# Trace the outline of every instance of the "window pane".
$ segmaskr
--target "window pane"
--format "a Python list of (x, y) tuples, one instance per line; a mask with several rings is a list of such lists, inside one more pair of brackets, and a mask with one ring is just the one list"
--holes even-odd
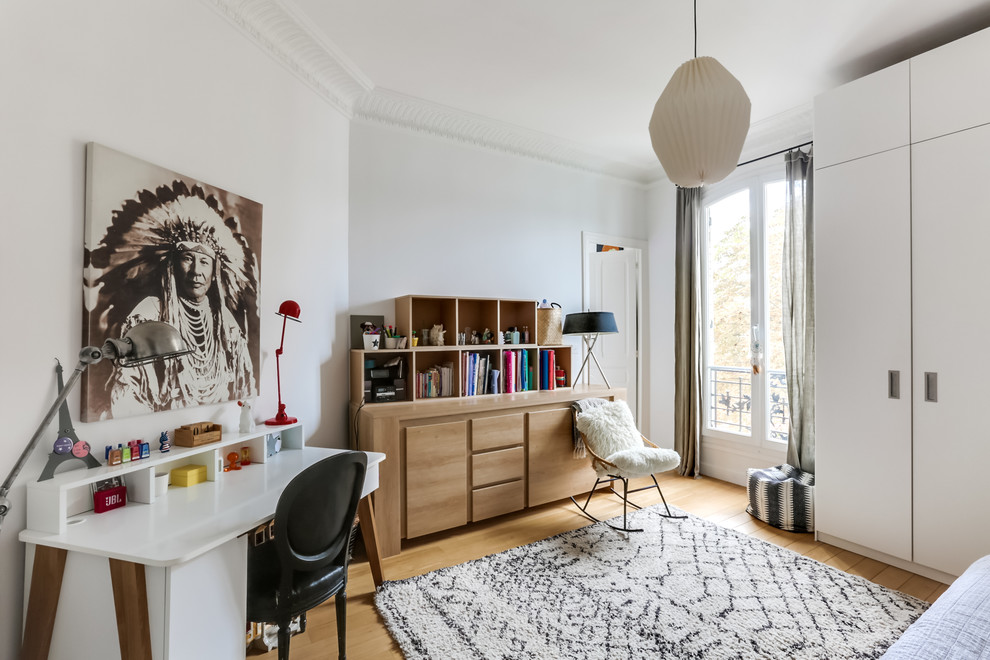
[(751, 309), (750, 207), (749, 190), (744, 190), (707, 207), (708, 231), (707, 253), (708, 273), (708, 305), (710, 334), (708, 356), (709, 400), (709, 427), (749, 435), (751, 431), (751, 403), (752, 373), (750, 361)]
[(783, 343), (782, 281), (785, 220), (785, 201), (786, 185), (783, 180), (765, 185), (765, 207), (764, 212), (766, 227), (767, 298), (768, 322), (765, 360), (769, 382), (768, 402), (769, 410), (769, 435), (771, 440), (788, 441), (788, 406)]

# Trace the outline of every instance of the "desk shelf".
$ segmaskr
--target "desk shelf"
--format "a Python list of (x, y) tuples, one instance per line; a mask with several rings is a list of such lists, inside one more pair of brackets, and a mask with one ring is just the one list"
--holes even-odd
[[(57, 474), (50, 480), (28, 483), (27, 488), (27, 529), (50, 534), (65, 534), (69, 518), (93, 511), (91, 485), (97, 482), (114, 477), (123, 478), (128, 490), (128, 502), (150, 504), (156, 501), (154, 482), (155, 475), (184, 465), (195, 464), (206, 466), (208, 483), (225, 479), (222, 466), (224, 455), (247, 445), (252, 463), (266, 463), (269, 459), (266, 450), (266, 439), (269, 434), (281, 434), (282, 451), (301, 450), (304, 445), (302, 426), (298, 423), (284, 426), (261, 426), (247, 434), (225, 429), (221, 441), (197, 447), (173, 447), (165, 454), (153, 449), (149, 458), (118, 465), (89, 469), (75, 469)], [(112, 510), (99, 516), (115, 516)], [(169, 487), (170, 493), (180, 487)]]

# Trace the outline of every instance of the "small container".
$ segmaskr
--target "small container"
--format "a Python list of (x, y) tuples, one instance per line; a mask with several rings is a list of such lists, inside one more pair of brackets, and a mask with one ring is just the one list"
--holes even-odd
[(167, 493), (169, 480), (169, 476), (168, 472), (163, 474), (156, 474), (154, 480), (155, 497), (162, 497)]
[(378, 350), (379, 346), (380, 335), (376, 334), (365, 334), (363, 336), (364, 346), (365, 350)]
[(187, 465), (172, 469), (169, 474), (171, 484), (177, 486), (188, 487), (206, 481), (206, 476), (207, 470), (205, 465)]
[(394, 337), (385, 337), (385, 349), (396, 349), (398, 346), (398, 338)]

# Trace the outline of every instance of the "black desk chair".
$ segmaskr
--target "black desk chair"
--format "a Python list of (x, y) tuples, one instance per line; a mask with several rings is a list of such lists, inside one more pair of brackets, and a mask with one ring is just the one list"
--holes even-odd
[(286, 487), (279, 499), (274, 518), (274, 539), (251, 548), (248, 561), (247, 615), (250, 621), (278, 624), (278, 659), (289, 660), (290, 620), (335, 596), (339, 659), (346, 658), (345, 630), (346, 622), (346, 587), (351, 533), (358, 503), (363, 488), (367, 459), (363, 452), (347, 452), (321, 460), (298, 474)]

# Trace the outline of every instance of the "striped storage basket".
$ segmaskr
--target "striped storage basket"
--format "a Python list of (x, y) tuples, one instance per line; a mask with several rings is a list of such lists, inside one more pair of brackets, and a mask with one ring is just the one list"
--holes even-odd
[(765, 523), (787, 531), (802, 532), (814, 532), (814, 486), (815, 475), (786, 464), (765, 469), (748, 469), (747, 489), (749, 502), (747, 512)]

